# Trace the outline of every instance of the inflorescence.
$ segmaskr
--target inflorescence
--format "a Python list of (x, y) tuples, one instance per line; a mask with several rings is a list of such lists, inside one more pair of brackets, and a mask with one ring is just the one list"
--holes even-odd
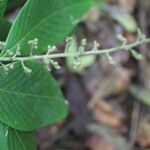
[[(133, 43), (128, 44), (127, 39), (121, 35), (118, 35), (117, 38), (119, 42), (119, 45), (113, 48), (104, 49), (100, 49), (100, 45), (98, 42), (94, 41), (94, 43), (93, 48), (89, 51), (85, 51), (85, 47), (87, 43), (85, 38), (81, 41), (81, 45), (78, 48), (75, 53), (70, 53), (68, 50), (71, 45), (73, 41), (73, 37), (68, 37), (66, 40), (66, 45), (65, 52), (63, 53), (54, 53), (58, 51), (57, 50), (56, 46), (52, 46), (48, 45), (47, 49), (47, 53), (43, 55), (33, 55), (33, 51), (37, 49), (38, 49), (38, 39), (36, 38), (33, 40), (28, 41), (28, 43), (30, 51), (30, 55), (28, 56), (22, 56), (21, 53), (21, 48), (19, 44), (17, 46), (15, 53), (14, 53), (9, 50), (5, 50), (7, 55), (5, 56), (0, 57), (0, 65), (3, 70), (7, 73), (12, 69), (14, 68), (14, 62), (19, 62), (21, 63), (24, 70), (28, 74), (32, 72), (31, 68), (26, 67), (25, 62), (28, 61), (39, 61), (43, 63), (46, 67), (49, 72), (53, 66), (56, 69), (60, 69), (61, 67), (58, 62), (53, 59), (59, 58), (74, 57), (75, 62), (73, 62), (73, 65), (78, 66), (82, 63), (81, 58), (82, 60), (82, 56), (95, 55), (106, 55), (110, 64), (115, 65), (116, 61), (112, 58), (111, 53), (122, 50), (130, 52), (133, 57), (138, 60), (142, 59), (143, 57), (140, 53), (133, 49), (136, 47), (142, 44), (146, 43), (150, 43), (150, 38), (146, 38), (146, 36), (139, 30), (138, 32), (136, 41)], [(0, 42), (0, 51), (4, 50), (6, 45), (5, 42)]]

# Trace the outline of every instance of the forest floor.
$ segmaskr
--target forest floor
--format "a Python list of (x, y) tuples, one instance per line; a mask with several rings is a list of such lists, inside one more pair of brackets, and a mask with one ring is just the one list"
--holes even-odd
[[(119, 63), (116, 65), (110, 65), (106, 57), (107, 56), (96, 57), (94, 62), (82, 72), (74, 72), (66, 67), (65, 61), (64, 66), (61, 71), (54, 71), (53, 73), (60, 83), (65, 96), (69, 103), (70, 109), (70, 113), (66, 119), (53, 126), (38, 131), (39, 150), (117, 150), (150, 150), (150, 118), (149, 114), (150, 88), (150, 53), (148, 45), (143, 45), (135, 49), (144, 56), (144, 59), (139, 61), (135, 60), (128, 52), (122, 51), (113, 53), (112, 58)], [(116, 35), (121, 34), (127, 39), (129, 43), (136, 41), (136, 34), (137, 28), (140, 28), (142, 32), (148, 36), (150, 36), (150, 9), (148, 9), (150, 5), (150, 0), (108, 0), (106, 1), (97, 1), (97, 7), (92, 8), (86, 15), (83, 20), (74, 31), (72, 34), (78, 39), (76, 40), (81, 42), (82, 38), (86, 38), (88, 42), (87, 51), (91, 48), (95, 39), (101, 46), (101, 48), (109, 48), (117, 45)], [(64, 42), (58, 46), (63, 49)]]

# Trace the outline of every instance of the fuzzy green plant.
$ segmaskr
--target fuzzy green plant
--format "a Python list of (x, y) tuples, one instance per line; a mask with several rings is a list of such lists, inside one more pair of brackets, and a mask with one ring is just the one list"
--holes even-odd
[[(36, 129), (50, 125), (66, 117), (68, 110), (68, 105), (62, 94), (59, 86), (57, 82), (50, 74), (51, 67), (58, 69), (62, 68), (57, 61), (54, 60), (57, 58), (62, 58), (71, 59), (75, 68), (82, 65), (82, 59), (87, 56), (106, 55), (110, 63), (114, 64), (115, 60), (111, 57), (111, 53), (121, 50), (128, 51), (137, 59), (141, 59), (142, 58), (141, 54), (135, 51), (134, 48), (144, 43), (150, 42), (150, 39), (146, 38), (139, 30), (137, 40), (133, 43), (129, 44), (123, 36), (117, 35), (120, 42), (116, 47), (108, 49), (100, 49), (100, 45), (95, 40), (92, 50), (85, 52), (86, 40), (82, 39), (80, 47), (74, 47), (74, 38), (70, 37), (66, 38), (66, 50), (62, 53), (58, 53), (55, 45), (66, 37), (75, 26), (75, 22), (79, 21), (81, 17), (93, 4), (93, 0), (27, 0), (13, 24), (5, 42), (0, 42), (0, 120), (0, 150), (36, 150), (35, 135)], [(1, 21), (7, 3), (6, 0), (0, 0), (0, 19)], [(75, 50), (69, 50), (73, 48)]]

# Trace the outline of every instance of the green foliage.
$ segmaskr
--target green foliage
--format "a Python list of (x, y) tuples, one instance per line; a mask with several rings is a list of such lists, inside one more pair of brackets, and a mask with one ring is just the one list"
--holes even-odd
[(32, 68), (32, 73), (29, 75), (26, 74), (23, 69), (20, 63), (15, 64), (14, 69), (10, 71), (8, 75), (4, 73), (1, 73), (0, 78), (0, 120), (5, 123), (9, 126), (19, 130), (26, 131), (32, 130), (48, 125), (61, 119), (65, 117), (67, 113), (67, 105), (64, 103), (62, 94), (61, 93), (58, 85), (51, 75), (47, 72), (47, 70), (43, 68), (43, 65), (33, 62), (28, 62), (25, 67), (30, 67), (31, 70)]
[(0, 124), (0, 150), (36, 150), (35, 137), (35, 131), (31, 132), (21, 132), (17, 130), (11, 128), (1, 123)]
[[(27, 44), (29, 40), (33, 40), (34, 38), (38, 39), (40, 44), (38, 48), (32, 53), (37, 54), (46, 51), (47, 51), (47, 45), (51, 44), (51, 45), (55, 44), (66, 37), (67, 34), (72, 30), (75, 25), (74, 23), (75, 21), (80, 19), (81, 15), (92, 5), (91, 0), (75, 0), (77, 1), (71, 0), (60, 0), (62, 1), (54, 0), (28, 0), (21, 11), (11, 29), (6, 42), (6, 49), (11, 49), (9, 50), (14, 51), (16, 50), (16, 46), (19, 44), (21, 48), (21, 52), (24, 56), (29, 54), (29, 48)], [(4, 50), (3, 55), (5, 52)]]
[[(9, 64), (1, 64), (0, 85), (0, 149), (7, 150), (35, 150), (35, 129), (46, 126), (55, 122), (65, 117), (68, 111), (68, 107), (63, 97), (59, 87), (57, 83), (44, 67), (39, 63), (30, 61), (26, 63), (24, 62), (14, 62), (9, 69), (12, 69), (6, 74), (9, 68), (3, 66)], [(8, 55), (8, 48), (10, 53), (15, 53), (19, 45), (20, 51), (22, 56), (28, 55), (31, 51), (27, 42), (36, 38), (37, 38), (39, 42), (38, 47), (32, 54), (38, 54), (47, 51), (47, 47), (50, 43), (52, 45), (57, 43), (66, 37), (73, 28), (75, 24), (80, 18), (90, 7), (92, 3), (92, 0), (60, 0), (62, 1), (54, 0), (28, 0), (19, 14), (16, 19), (11, 28), (6, 41), (6, 48), (2, 51), (1, 56)], [(2, 17), (6, 6), (6, 1), (0, 1), (0, 17)], [(6, 31), (6, 35), (0, 38), (5, 39), (10, 26), (7, 21), (0, 25), (1, 28), (5, 26), (7, 27)]]

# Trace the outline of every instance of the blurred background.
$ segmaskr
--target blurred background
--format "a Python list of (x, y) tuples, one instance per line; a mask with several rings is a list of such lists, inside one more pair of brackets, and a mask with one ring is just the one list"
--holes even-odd
[[(54, 125), (37, 131), (37, 135), (38, 149), (41, 150), (150, 150), (150, 86), (150, 44), (146, 45), (141, 45), (135, 49), (144, 56), (143, 60), (138, 61), (125, 51), (119, 51), (112, 54), (113, 59), (118, 63), (115, 65), (111, 65), (105, 56), (91, 56), (83, 59), (84, 64), (81, 68), (75, 69), (68, 64), (69, 60), (58, 60), (62, 66), (61, 70), (57, 71), (55, 69), (51, 72), (60, 84), (65, 97), (68, 100), (70, 112), (66, 119)], [(123, 35), (127, 39), (129, 43), (135, 42), (138, 28), (147, 36), (150, 37), (150, 0), (96, 0), (96, 5), (88, 11), (70, 35), (76, 39), (75, 43), (79, 45), (83, 38), (87, 38), (87, 45), (86, 49), (89, 50), (93, 47), (93, 42), (96, 41), (100, 44), (100, 49), (115, 47), (118, 43), (116, 36), (119, 34)], [(5, 16), (8, 18), (9, 22), (5, 20), (4, 22), (0, 24), (0, 29), (4, 29), (0, 33), (0, 40), (5, 40), (11, 25), (24, 2), (23, 0), (8, 0), (8, 7)], [(64, 52), (65, 42), (58, 43), (58, 45), (60, 52)]]

